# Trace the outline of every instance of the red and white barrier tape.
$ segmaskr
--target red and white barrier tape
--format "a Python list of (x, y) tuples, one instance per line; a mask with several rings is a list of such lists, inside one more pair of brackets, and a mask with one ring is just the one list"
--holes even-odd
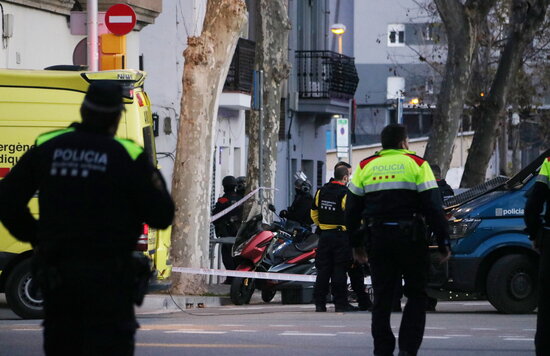
[(252, 191), (234, 204), (227, 208), (214, 215), (210, 217), (210, 223), (212, 223), (221, 217), (225, 215), (231, 211), (235, 209), (241, 205), (247, 200), (255, 194), (261, 189), (266, 190), (277, 190), (273, 188), (261, 187), (259, 187)]
[[(285, 273), (261, 272), (240, 271), (200, 268), (173, 267), (172, 272), (192, 274), (207, 275), (231, 277), (277, 280), (303, 282), (315, 282), (316, 275), (291, 274)], [(369, 285), (371, 284), (370, 276), (365, 278), (365, 283)]]

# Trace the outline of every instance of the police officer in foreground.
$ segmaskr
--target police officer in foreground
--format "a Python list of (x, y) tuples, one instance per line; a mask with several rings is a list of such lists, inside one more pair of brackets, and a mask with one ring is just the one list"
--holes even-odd
[[(404, 309), (399, 334), (399, 355), (416, 355), (423, 338), (425, 323), (426, 288), (429, 259), (425, 225), (423, 219), (427, 220), (437, 239), (442, 262), (450, 258), (449, 238), (447, 224), (442, 208), (436, 182), (428, 162), (408, 150), (408, 141), (406, 129), (403, 125), (391, 124), (384, 128), (381, 134), (382, 150), (360, 162), (349, 187), (346, 215), (347, 226), (351, 233), (355, 259), (360, 262), (366, 260), (368, 255), (374, 292), (374, 303), (372, 313), (372, 331), (375, 355), (392, 355), (395, 347), (395, 338), (390, 325), (391, 308), (396, 284), (402, 273), (405, 281), (404, 293), (408, 299)], [(359, 233), (362, 217), (366, 223), (366, 235)]]
[[(67, 129), (46, 133), (38, 137), (33, 148), (28, 151), (0, 184), (0, 219), (7, 229), (19, 240), (32, 243), (34, 249), (33, 276), (39, 282), (44, 298), (44, 348), (46, 355), (133, 355), (134, 336), (137, 326), (133, 305), (141, 297), (135, 287), (139, 279), (133, 253), (144, 222), (155, 228), (166, 228), (171, 224), (174, 212), (174, 206), (163, 179), (143, 149), (132, 141), (114, 138), (123, 110), (122, 87), (111, 82), (92, 82), (81, 106), (82, 123), (72, 125)], [(37, 221), (27, 207), (27, 203), (38, 192), (40, 216)]]
[[(236, 237), (242, 218), (242, 207), (238, 207), (231, 211), (214, 222), (215, 229), (217, 237)], [(223, 196), (218, 199), (212, 212), (212, 216), (226, 209), (240, 200), (240, 196), (236, 193), (237, 179), (233, 176), (229, 175), (222, 179), (222, 184), (224, 191)], [(222, 260), (224, 265), (227, 270), (233, 270), (236, 268), (232, 253), (232, 244), (223, 243), (221, 247)], [(223, 284), (230, 284), (232, 280), (232, 277), (227, 277)]]
[[(372, 303), (368, 294), (365, 289), (366, 289), (365, 285), (364, 280), (366, 274), (364, 269), (368, 269), (368, 265), (352, 261), (348, 270), (347, 273), (349, 277), (352, 290), (356, 293), (359, 310), (364, 311), (370, 310), (372, 307)], [(334, 170), (338, 169), (340, 167), (346, 167), (348, 170), (348, 174), (351, 178), (352, 170), (352, 166), (348, 163), (344, 161), (340, 161), (335, 165)], [(333, 178), (331, 178), (329, 182), (332, 182)]]
[(316, 312), (326, 312), (326, 297), (328, 293), (330, 284), (336, 312), (358, 311), (357, 307), (350, 305), (347, 300), (347, 271), (350, 265), (352, 257), (349, 238), (345, 224), (346, 196), (348, 192), (346, 185), (349, 179), (349, 172), (347, 167), (341, 166), (334, 170), (334, 179), (317, 191), (311, 211), (311, 219), (321, 229), (315, 262), (317, 273), (314, 294)]
[[(536, 356), (550, 355), (550, 341), (549, 337), (550, 333), (550, 156), (544, 160), (533, 188), (527, 200), (525, 210), (525, 220), (530, 239), (533, 241), (533, 247), (540, 252), (539, 279), (539, 293), (538, 304), (537, 325), (535, 337)], [(543, 220), (541, 216), (545, 205), (546, 211)]]

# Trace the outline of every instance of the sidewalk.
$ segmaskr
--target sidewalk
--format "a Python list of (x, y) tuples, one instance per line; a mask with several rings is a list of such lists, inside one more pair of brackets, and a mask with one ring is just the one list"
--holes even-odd
[[(229, 296), (230, 290), (230, 285), (216, 284), (208, 285), (207, 295), (199, 296), (171, 295), (167, 293), (155, 293), (146, 295), (143, 304), (135, 309), (137, 315), (150, 314), (170, 313), (198, 308), (218, 307), (228, 305), (233, 305)], [(249, 304), (254, 304), (263, 303), (260, 291), (256, 290)], [(281, 300), (280, 292), (278, 292), (272, 302), (280, 304)]]

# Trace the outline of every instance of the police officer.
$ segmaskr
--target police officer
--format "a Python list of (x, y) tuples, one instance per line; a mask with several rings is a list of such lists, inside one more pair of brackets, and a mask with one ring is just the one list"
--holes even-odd
[(313, 198), (310, 193), (312, 188), (311, 184), (307, 181), (299, 178), (295, 180), (294, 184), (295, 188), (295, 197), (290, 207), (286, 210), (281, 211), (281, 216), (290, 220), (300, 223), (301, 225), (310, 226), (313, 222), (310, 216), (310, 212), (313, 202)]
[(365, 245), (366, 244), (374, 291), (374, 300), (371, 331), (374, 341), (374, 355), (392, 355), (395, 347), (395, 338), (390, 325), (390, 317), (395, 286), (402, 274), (405, 281), (404, 292), (408, 299), (403, 314), (399, 335), (399, 355), (416, 355), (423, 338), (425, 323), (426, 288), (429, 258), (424, 224), (422, 218), (426, 219), (437, 238), (442, 262), (450, 258), (449, 237), (446, 222), (440, 201), (439, 192), (431, 169), (425, 160), (408, 150), (408, 141), (406, 129), (403, 125), (391, 124), (384, 128), (381, 134), (382, 150), (360, 162), (349, 187), (346, 215), (347, 228), (354, 232), (359, 230), (362, 217), (367, 224), (367, 239), (362, 239), (358, 233), (352, 233), (355, 260), (366, 261)]
[[(365, 289), (366, 289), (365, 285), (364, 280), (366, 274), (365, 270), (369, 268), (367, 264), (362, 264), (352, 261), (349, 268), (347, 273), (349, 277), (352, 290), (356, 293), (359, 310), (364, 311), (372, 309), (372, 303), (368, 294)], [(348, 170), (348, 174), (351, 178), (352, 166), (348, 163), (344, 161), (340, 161), (334, 166), (334, 170), (340, 167), (346, 167)], [(332, 177), (329, 181), (330, 182), (334, 181)]]
[[(242, 207), (238, 207), (215, 221), (214, 224), (217, 237), (236, 237), (240, 224), (242, 216)], [(222, 179), (222, 184), (224, 191), (223, 196), (218, 199), (212, 212), (213, 216), (239, 201), (240, 197), (235, 190), (237, 186), (237, 179), (233, 176), (229, 175)], [(224, 265), (227, 270), (233, 270), (236, 268), (232, 253), (232, 244), (227, 243), (223, 243), (221, 247), (222, 260)], [(230, 284), (233, 278), (227, 277), (224, 283), (226, 284)]]
[(349, 237), (346, 230), (345, 221), (346, 197), (348, 190), (346, 186), (349, 179), (348, 167), (342, 166), (334, 170), (334, 179), (317, 191), (311, 211), (311, 217), (314, 222), (321, 230), (315, 263), (317, 271), (316, 281), (314, 291), (314, 296), (316, 307), (316, 312), (326, 312), (326, 297), (328, 293), (330, 283), (336, 312), (355, 311), (359, 309), (347, 303), (347, 278), (346, 274), (352, 259)]
[(244, 197), (246, 188), (246, 177), (242, 176), (241, 176), (237, 178), (237, 180), (236, 193), (238, 194), (240, 199), (241, 199)]
[[(550, 156), (544, 160), (540, 169), (539, 174), (533, 188), (527, 200), (525, 210), (525, 220), (530, 239), (533, 241), (533, 247), (539, 250), (540, 254), (539, 277), (539, 295), (538, 304), (537, 327), (535, 337), (536, 356), (550, 355), (550, 341), (549, 337), (550, 333)], [(541, 216), (544, 206), (546, 206), (546, 211), (543, 220)]]
[[(0, 218), (11, 234), (21, 241), (30, 242), (34, 248), (34, 276), (40, 285), (44, 299), (44, 348), (46, 355), (133, 355), (134, 335), (138, 326), (134, 313), (136, 265), (132, 256), (144, 222), (155, 228), (167, 228), (172, 222), (174, 207), (162, 177), (142, 148), (131, 141), (114, 137), (123, 110), (122, 89), (117, 83), (97, 81), (91, 83), (80, 110), (82, 121), (66, 129), (47, 133), (38, 137), (33, 148), (26, 152), (10, 173), (0, 184)], [(40, 217), (37, 221), (26, 206), (37, 190), (39, 195)]]

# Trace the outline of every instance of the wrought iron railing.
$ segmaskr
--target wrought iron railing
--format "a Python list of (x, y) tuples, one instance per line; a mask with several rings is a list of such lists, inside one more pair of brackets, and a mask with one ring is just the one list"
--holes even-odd
[(235, 91), (247, 93), (251, 93), (252, 89), (254, 57), (255, 53), (255, 43), (256, 42), (240, 38), (233, 56), (223, 90), (226, 91)]
[(297, 71), (299, 96), (303, 99), (334, 98), (348, 100), (354, 96), (359, 80), (354, 62), (354, 58), (330, 51), (296, 51)]

